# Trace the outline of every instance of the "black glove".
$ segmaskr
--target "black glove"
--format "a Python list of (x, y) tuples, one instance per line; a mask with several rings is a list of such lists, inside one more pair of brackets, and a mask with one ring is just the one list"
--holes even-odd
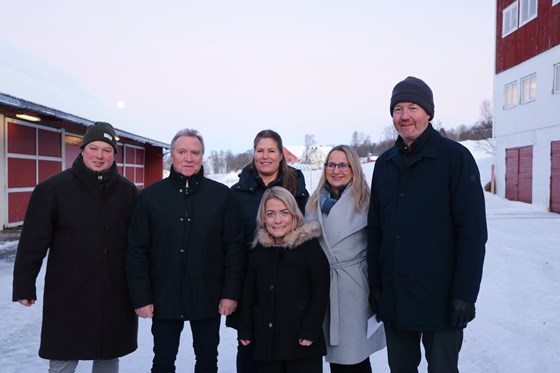
[(458, 299), (452, 299), (450, 303), (449, 310), (450, 326), (456, 328), (462, 328), (466, 327), (467, 323), (471, 321), (475, 318), (475, 304), (473, 303)]

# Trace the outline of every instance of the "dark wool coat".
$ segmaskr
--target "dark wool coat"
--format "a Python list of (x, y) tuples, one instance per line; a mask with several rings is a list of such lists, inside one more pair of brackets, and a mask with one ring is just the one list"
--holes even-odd
[[(283, 181), (283, 176), (268, 185), (264, 185), (264, 183), (253, 166), (250, 164), (245, 166), (239, 176), (239, 181), (231, 187), (234, 199), (237, 204), (240, 218), (243, 225), (243, 232), (245, 244), (245, 250), (249, 251), (255, 236), (256, 226), (256, 218), (261, 199), (265, 191), (275, 186), (281, 186)], [(303, 215), (305, 212), (305, 206), (309, 197), (309, 193), (306, 189), (304, 176), (301, 171), (291, 167), (288, 168), (296, 172), (297, 178), (297, 183), (295, 197), (299, 208)], [(235, 312), (226, 319), (226, 325), (230, 327), (237, 328), (239, 312)]]
[(242, 231), (232, 194), (227, 186), (204, 177), (202, 171), (188, 178), (172, 169), (169, 177), (148, 187), (141, 192), (129, 229), (129, 249), (127, 259), (127, 272), (132, 301), (135, 309), (154, 303), (154, 317), (159, 319), (182, 320), (200, 320), (219, 316), (218, 309), (220, 298), (239, 300), (241, 292), (246, 260), (242, 237)]
[[(234, 191), (234, 197), (239, 207), (239, 211), (244, 227), (244, 237), (247, 247), (250, 247), (255, 235), (256, 225), (256, 218), (258, 209), (262, 196), (266, 190), (276, 186), (281, 186), (283, 181), (282, 177), (275, 182), (265, 186), (262, 180), (258, 175), (256, 170), (250, 165), (246, 165), (239, 175), (239, 181), (230, 188)], [(304, 176), (301, 171), (290, 167), (290, 169), (296, 172), (297, 178), (297, 183), (296, 192), (294, 196), (302, 213), (305, 214), (305, 205), (309, 197), (309, 193), (306, 189)]]
[[(271, 236), (262, 228), (257, 237), (258, 244), (251, 253), (240, 312), (241, 322), (238, 332), (239, 338), (251, 340), (255, 344), (255, 359), (267, 361), (319, 358), (327, 353), (322, 327), (329, 296), (329, 266), (328, 261), (317, 240), (320, 235), (321, 229), (317, 222), (309, 222), (285, 236), (286, 247), (275, 247)], [(299, 346), (298, 339), (307, 339), (314, 342), (310, 347)]]
[(137, 196), (137, 189), (133, 184), (117, 173), (116, 164), (104, 190), (94, 176), (84, 165), (80, 155), (71, 168), (51, 177), (37, 185), (32, 194), (27, 211), (19, 243), (14, 267), (13, 300), (28, 299), (37, 299), (35, 282), (45, 255), (49, 252), (45, 280), (42, 329), (39, 355), (44, 359), (71, 360), (111, 359), (125, 355), (137, 348), (137, 319), (129, 299), (124, 266), (125, 259), (127, 228)]
[(425, 141), (413, 155), (409, 155), (409, 163), (407, 167), (404, 152), (396, 146), (385, 152), (377, 159), (372, 180), (372, 195), (368, 219), (368, 263), (370, 288), (380, 288), (379, 317), (386, 323), (400, 330), (427, 331), (449, 331), (448, 310), (451, 297), (471, 302), (476, 302), (481, 280), (487, 235), (484, 198), (478, 168), (470, 152), (458, 143), (443, 137), (429, 125)]

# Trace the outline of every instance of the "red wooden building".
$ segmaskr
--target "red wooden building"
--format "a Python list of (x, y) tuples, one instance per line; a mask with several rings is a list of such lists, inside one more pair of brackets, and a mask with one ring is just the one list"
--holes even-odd
[[(0, 162), (1, 190), (0, 229), (21, 225), (23, 221), (31, 193), (36, 185), (50, 176), (70, 167), (80, 151), (79, 146), (87, 128), (93, 121), (5, 94), (0, 93)], [(136, 184), (141, 189), (163, 178), (163, 157), (164, 149), (168, 149), (170, 145), (116, 129), (118, 139), (118, 152), (116, 159), (120, 173)], [(119, 123), (112, 123), (117, 127)]]
[(509, 199), (539, 205), (551, 211), (560, 212), (560, 0), (497, 0), (497, 9), (495, 79), (494, 84), (494, 136), (496, 140), (495, 164), (497, 193)]

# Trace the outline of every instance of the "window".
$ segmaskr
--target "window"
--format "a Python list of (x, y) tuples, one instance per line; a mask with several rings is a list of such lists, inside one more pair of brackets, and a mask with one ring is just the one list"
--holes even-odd
[(518, 27), (518, 5), (517, 1), (516, 1), (503, 10), (502, 29), (502, 37), (504, 37), (515, 31)]
[[(554, 69), (553, 88), (553, 94), (557, 94), (560, 93), (560, 63), (554, 65)], [(560, 0), (558, 1), (559, 3), (560, 1)]]
[(537, 0), (520, 0), (519, 21), (519, 26), (522, 26), (537, 17)]
[(506, 109), (517, 105), (518, 95), (518, 85), (517, 81), (515, 81), (505, 86), (504, 91), (504, 109)]
[(536, 79), (536, 73), (522, 79), (521, 80), (521, 103), (526, 103), (535, 100), (536, 96), (536, 88), (537, 84)]

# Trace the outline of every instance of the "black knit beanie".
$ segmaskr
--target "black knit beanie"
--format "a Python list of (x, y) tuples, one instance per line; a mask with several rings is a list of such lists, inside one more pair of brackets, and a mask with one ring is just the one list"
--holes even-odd
[(411, 102), (416, 104), (423, 108), (429, 116), (431, 121), (434, 116), (435, 107), (433, 99), (433, 93), (429, 86), (422, 80), (411, 76), (396, 84), (392, 92), (390, 104), (390, 112), (392, 117), (393, 111), (395, 105), (402, 102)]
[(111, 124), (104, 122), (95, 122), (94, 125), (88, 127), (82, 143), (79, 147), (82, 149), (88, 144), (95, 141), (103, 141), (109, 144), (113, 147), (115, 155), (118, 153), (117, 142), (114, 129)]

